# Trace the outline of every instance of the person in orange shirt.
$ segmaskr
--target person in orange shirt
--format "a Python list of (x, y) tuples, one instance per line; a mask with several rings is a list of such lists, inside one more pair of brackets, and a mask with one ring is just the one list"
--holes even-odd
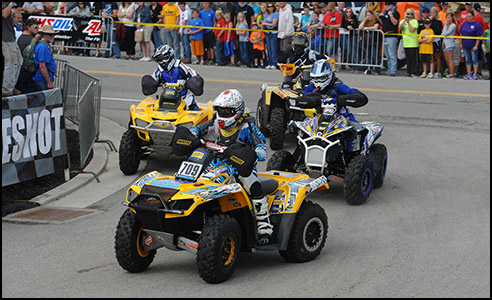
[(253, 45), (254, 58), (255, 68), (258, 68), (258, 61), (260, 61), (261, 65), (260, 64), (261, 68), (265, 68), (264, 63), (264, 51), (265, 47), (264, 43), (265, 35), (263, 32), (258, 30), (258, 23), (254, 22), (252, 24), (252, 29), (256, 31), (251, 32), (250, 36), (250, 40)]
[[(179, 24), (179, 19), (180, 11), (178, 6), (173, 2), (169, 2), (163, 6), (162, 13), (159, 17), (164, 17), (164, 24), (168, 24), (177, 25)], [(166, 26), (164, 30), (165, 37), (167, 44), (171, 46), (175, 50), (176, 58), (178, 59), (182, 58), (180, 56), (181, 51), (178, 33), (178, 28), (176, 27)]]
[(439, 12), (439, 16), (444, 28), (444, 26), (446, 22), (447, 12), (449, 8), (449, 6), (448, 2), (441, 2), (441, 11)]

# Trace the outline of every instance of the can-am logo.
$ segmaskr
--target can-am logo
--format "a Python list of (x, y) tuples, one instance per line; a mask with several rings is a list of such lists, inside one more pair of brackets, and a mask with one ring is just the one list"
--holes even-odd
[(71, 30), (73, 25), (72, 26), (73, 19), (71, 18), (54, 17), (34, 16), (30, 16), (29, 19), (33, 18), (41, 22), (40, 27), (40, 29), (42, 29), (44, 25), (51, 25), (55, 31), (69, 31)]
[(83, 33), (87, 34), (90, 36), (95, 36), (100, 35), (101, 31), (101, 21), (99, 20), (90, 20), (89, 24), (87, 26), (83, 31)]

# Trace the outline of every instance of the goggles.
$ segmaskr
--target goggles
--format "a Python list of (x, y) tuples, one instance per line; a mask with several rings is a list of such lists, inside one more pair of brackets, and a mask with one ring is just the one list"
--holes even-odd
[(236, 110), (233, 108), (213, 107), (217, 112), (218, 116), (222, 118), (228, 118), (232, 117), (236, 114)]

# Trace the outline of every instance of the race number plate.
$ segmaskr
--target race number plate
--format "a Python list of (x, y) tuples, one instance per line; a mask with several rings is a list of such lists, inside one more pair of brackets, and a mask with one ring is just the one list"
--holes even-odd
[(196, 181), (199, 175), (202, 168), (202, 165), (200, 164), (187, 161), (183, 161), (181, 165), (176, 177), (177, 178), (189, 180)]

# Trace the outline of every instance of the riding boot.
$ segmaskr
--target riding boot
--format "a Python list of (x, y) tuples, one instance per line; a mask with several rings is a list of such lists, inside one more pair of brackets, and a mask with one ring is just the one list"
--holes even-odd
[(259, 199), (252, 199), (255, 206), (256, 211), (256, 215), (258, 235), (258, 244), (262, 245), (263, 244), (268, 244), (272, 236), (273, 232), (273, 225), (270, 224), (268, 208), (268, 200), (267, 195)]

